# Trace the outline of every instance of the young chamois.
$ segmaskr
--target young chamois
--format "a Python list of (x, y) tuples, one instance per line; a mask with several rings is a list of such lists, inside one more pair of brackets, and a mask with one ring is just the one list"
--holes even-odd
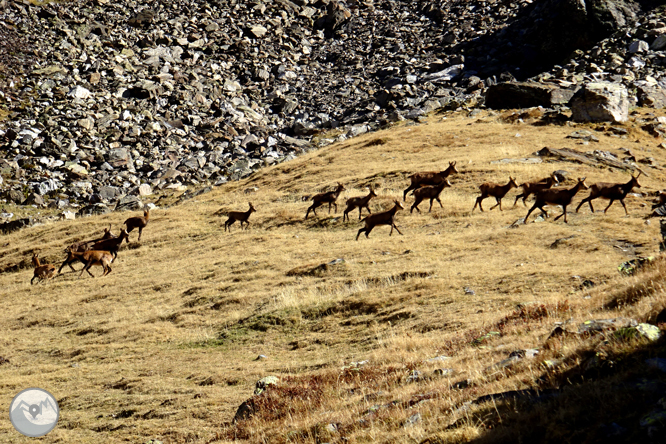
[(243, 222), (247, 223), (246, 228), (250, 225), (248, 219), (252, 212), (255, 212), (256, 210), (251, 202), (249, 202), (249, 209), (245, 212), (228, 212), (228, 220), (224, 223), (225, 231), (230, 230), (230, 226), (234, 224), (237, 219), (240, 223), (241, 229), (243, 229)]
[(628, 215), (628, 212), (624, 200), (628, 193), (635, 187), (641, 188), (637, 178), (642, 174), (639, 170), (639, 174), (635, 177), (632, 175), (628, 183), (611, 183), (599, 182), (590, 186), (590, 193), (588, 197), (582, 200), (576, 209), (576, 213), (585, 202), (589, 204), (592, 214), (594, 211), (591, 201), (600, 197), (605, 198), (611, 201), (604, 211), (605, 214), (615, 200), (619, 200), (625, 210), (625, 214)]
[(429, 212), (431, 212), (434, 199), (439, 203), (441, 208), (444, 208), (439, 197), (440, 193), (442, 192), (445, 187), (452, 187), (448, 179), (444, 179), (439, 185), (431, 186), (424, 186), (413, 191), (415, 197), (415, 201), (410, 210), (410, 215), (415, 208), (420, 214), (418, 206), (424, 199), (430, 199), (430, 205)]
[(544, 205), (549, 204), (560, 205), (563, 209), (563, 213), (555, 218), (555, 221), (564, 215), (564, 223), (568, 223), (567, 219), (566, 208), (571, 202), (574, 196), (582, 189), (586, 189), (590, 188), (585, 183), (585, 177), (581, 178), (578, 178), (578, 183), (574, 186), (568, 189), (554, 188), (540, 191), (536, 193), (536, 200), (532, 208), (528, 212), (524, 220), (524, 224), (526, 224), (528, 218), (534, 209), (539, 208), (546, 217), (547, 213), (543, 208)]
[(345, 220), (349, 221), (348, 213), (357, 208), (359, 209), (359, 220), (361, 220), (362, 213), (362, 209), (365, 208), (367, 209), (368, 213), (372, 214), (368, 204), (372, 198), (377, 196), (372, 186), (369, 187), (370, 192), (367, 196), (359, 197), (355, 197), (351, 198), (346, 201), (346, 208), (343, 214), (343, 223)]
[(378, 225), (391, 225), (391, 230), (389, 235), (391, 236), (394, 228), (395, 228), (401, 236), (402, 234), (394, 222), (394, 218), (397, 211), (404, 208), (400, 201), (394, 200), (395, 206), (389, 210), (379, 213), (372, 214), (363, 219), (365, 226), (358, 231), (356, 239), (357, 240), (362, 232), (365, 232), (366, 238), (367, 238), (374, 227)]
[(80, 272), (79, 279), (85, 270), (91, 277), (95, 277), (89, 270), (92, 265), (101, 265), (104, 271), (102, 277), (110, 273), (112, 270), (110, 266), (114, 259), (113, 255), (109, 251), (93, 250), (82, 252), (69, 252), (75, 259), (80, 261), (85, 264), (84, 268)]
[(55, 266), (48, 264), (41, 264), (38, 257), (38, 253), (33, 253), (32, 261), (34, 268), (34, 274), (31, 280), (31, 286), (34, 282), (34, 280), (38, 278), (40, 282), (45, 279), (49, 279), (53, 278), (55, 271)]
[[(66, 254), (70, 250), (78, 252), (82, 252), (89, 251), (92, 245), (103, 240), (112, 239), (118, 238), (117, 236), (111, 232), (111, 224), (109, 224), (109, 228), (104, 228), (104, 233), (102, 237), (97, 239), (86, 241), (77, 242), (72, 244), (64, 250)], [(57, 273), (60, 274), (64, 266), (68, 265), (72, 271), (76, 271), (72, 265), (77, 259), (69, 262), (67, 258), (61, 265)]]
[(404, 191), (403, 200), (404, 202), (406, 200), (406, 196), (410, 190), (414, 190), (424, 185), (438, 185), (449, 176), (454, 173), (459, 173), (455, 166), (456, 162), (449, 162), (449, 167), (442, 171), (438, 172), (433, 171), (429, 172), (423, 172), (412, 174), (409, 178), (411, 182), (410, 186)]
[[(128, 218), (124, 223), (126, 225), (126, 229), (127, 233), (131, 233), (134, 228), (138, 228), (139, 232), (139, 236), (137, 241), (140, 241), (141, 236), (143, 228), (148, 224), (150, 215), (149, 210), (144, 210), (144, 217), (137, 216)], [(127, 238), (127, 243), (129, 243), (129, 238)]]
[(70, 246), (64, 251), (67, 253), (67, 257), (63, 262), (58, 272), (59, 274), (64, 266), (67, 265), (74, 271), (76, 271), (71, 264), (78, 261), (86, 264), (88, 260), (84, 260), (82, 254), (86, 252), (94, 250), (101, 251), (108, 251), (112, 256), (112, 262), (117, 257), (117, 253), (123, 240), (127, 239), (128, 233), (123, 229), (121, 232), (119, 237), (98, 241), (86, 250), (82, 251), (78, 251)]
[(520, 185), (522, 189), (522, 193), (516, 196), (514, 203), (514, 208), (519, 199), (522, 198), (522, 201), (525, 207), (526, 205), (526, 200), (531, 194), (535, 194), (539, 191), (549, 189), (559, 182), (557, 178), (553, 173), (551, 176), (540, 180), (536, 182), (526, 182)]
[(495, 197), (497, 204), (490, 208), (490, 210), (498, 206), (502, 212), (501, 202), (502, 198), (513, 188), (517, 188), (518, 186), (514, 178), (510, 176), (508, 184), (503, 185), (492, 183), (484, 183), (478, 187), (481, 192), (481, 196), (477, 197), (475, 204), (472, 211), (478, 206), (482, 212), (484, 211), (482, 207), (482, 201), (489, 196)]
[(318, 194), (314, 195), (311, 199), (313, 203), (307, 210), (305, 219), (307, 219), (311, 210), (316, 217), (316, 208), (328, 202), (329, 208), (329, 215), (331, 210), (331, 205), (335, 206), (335, 212), (337, 212), (337, 206), (336, 201), (340, 193), (345, 190), (344, 186), (338, 182), (337, 188), (333, 191)]

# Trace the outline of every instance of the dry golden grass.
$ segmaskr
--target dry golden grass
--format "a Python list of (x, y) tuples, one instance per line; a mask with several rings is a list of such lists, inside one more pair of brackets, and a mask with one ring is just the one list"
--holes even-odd
[[(0, 270), (14, 270), (1, 273), (0, 355), (11, 362), (0, 366), (6, 411), (12, 396), (23, 388), (37, 386), (51, 391), (61, 404), (60, 423), (43, 442), (196, 442), (340, 442), (466, 442), (487, 436), (493, 409), (458, 410), (464, 403), (486, 394), (537, 387), (576, 366), (588, 341), (572, 338), (543, 349), (540, 356), (506, 371), (489, 368), (515, 350), (542, 346), (555, 323), (627, 315), (643, 321), (664, 305), (662, 265), (650, 281), (619, 276), (616, 266), (636, 255), (651, 255), (658, 251), (659, 235), (656, 220), (646, 226), (643, 216), (649, 212), (649, 198), (627, 197), (628, 217), (618, 202), (604, 215), (601, 200), (594, 215), (585, 207), (577, 215), (574, 208), (586, 193), (574, 199), (567, 224), (550, 220), (507, 228), (528, 212), (520, 203), (513, 208), (514, 190), (503, 200), (504, 211), (471, 212), (481, 182), (517, 178), (518, 182), (544, 177), (557, 168), (569, 171), (572, 178), (587, 175), (587, 181), (627, 181), (626, 173), (568, 163), (494, 164), (497, 159), (529, 157), (544, 146), (582, 150), (630, 148), (638, 158), (650, 156), (663, 163), (666, 157), (636, 122), (627, 123), (631, 135), (624, 139), (599, 133), (600, 143), (582, 146), (564, 137), (577, 128), (502, 123), (496, 115), (432, 115), (429, 125), (404, 125), (337, 144), (261, 171), (241, 182), (231, 183), (179, 205), (155, 210), (140, 242), (122, 248), (109, 277), (92, 279), (67, 270), (49, 283), (31, 286), (30, 252), (38, 248), (44, 263), (61, 264), (64, 247), (75, 241), (94, 237), (111, 222), (117, 228), (129, 215), (116, 214), (32, 227), (0, 239)], [(443, 210), (436, 202), (431, 213), (409, 213), (411, 197), (396, 222), (405, 235), (388, 236), (389, 227), (376, 227), (369, 237), (353, 241), (361, 225), (356, 219), (342, 223), (343, 199), (366, 193), (365, 186), (374, 185), (380, 196), (370, 202), (374, 212), (389, 207), (408, 185), (407, 176), (416, 171), (444, 169), (454, 159), (461, 174), (450, 177), (453, 187), (442, 192)], [(255, 381), (270, 374), (281, 378), (280, 389), (268, 392), (263, 410), (251, 420), (230, 423), (238, 406), (252, 395)], [(335, 215), (320, 207), (318, 216), (303, 220), (308, 204), (301, 197), (332, 189), (338, 180), (346, 186)], [(256, 208), (249, 230), (222, 231), (226, 218), (212, 215), (220, 209), (245, 211), (250, 200)], [(659, 190), (664, 177), (662, 170), (645, 166), (641, 192)], [(0, 424), (1, 442), (27, 442), (5, 421)], [(550, 377), (541, 364), (544, 359), (562, 359), (563, 368)], [(414, 369), (429, 377), (415, 383), (406, 380)], [(451, 383), (471, 379), (470, 387), (452, 391)], [(453, 375), (432, 377), (437, 368), (454, 368)], [(473, 340), (490, 331), (499, 332), (474, 346)], [(422, 416), (412, 426), (404, 422), (418, 412)], [(581, 284), (586, 278), (597, 285), (591, 290)], [(340, 257), (344, 263), (318, 267)], [(427, 361), (442, 354), (451, 360)], [(356, 369), (351, 363), (369, 361)], [(566, 237), (556, 249), (550, 245)]]

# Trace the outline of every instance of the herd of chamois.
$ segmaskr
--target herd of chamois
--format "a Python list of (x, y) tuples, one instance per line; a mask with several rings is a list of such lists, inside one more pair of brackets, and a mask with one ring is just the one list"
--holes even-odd
[[(523, 191), (515, 197), (514, 207), (521, 198), (524, 205), (530, 195), (535, 194), (535, 201), (522, 222), (527, 223), (528, 218), (535, 209), (540, 209), (543, 214), (548, 215), (543, 207), (548, 204), (561, 206), (563, 211), (555, 220), (563, 217), (567, 223), (567, 207), (579, 191), (589, 189), (591, 193), (578, 204), (576, 212), (587, 202), (593, 212), (592, 200), (602, 197), (610, 201), (604, 212), (604, 214), (617, 199), (628, 213), (624, 200), (634, 187), (642, 187), (638, 181), (639, 174), (633, 177), (626, 183), (614, 183), (600, 182), (588, 187), (584, 177), (578, 179), (576, 184), (569, 188), (557, 187), (559, 180), (555, 174), (538, 181), (519, 184), (512, 176), (505, 185), (487, 182), (479, 186), (480, 195), (476, 199), (472, 212), (478, 207), (483, 212), (482, 201), (489, 197), (494, 197), (497, 203), (489, 209), (497, 207), (502, 210), (501, 201), (512, 188), (519, 188)], [(112, 271), (110, 265), (115, 259), (123, 240), (129, 241), (129, 232), (138, 227), (140, 241), (143, 228), (148, 224), (150, 215), (147, 209), (142, 217), (131, 217), (124, 222), (126, 229), (122, 230), (119, 236), (114, 236), (109, 228), (105, 230), (102, 238), (70, 245), (65, 251), (67, 256), (57, 273), (60, 273), (66, 264), (73, 270), (72, 264), (77, 261), (85, 264), (79, 276), (85, 271), (94, 277), (90, 271), (91, 266), (98, 265), (104, 269), (103, 277)], [(403, 194), (403, 202), (411, 190), (415, 200), (411, 207), (410, 214), (415, 209), (420, 212), (419, 205), (423, 200), (430, 199), (429, 213), (435, 200), (444, 208), (439, 197), (444, 188), (452, 186), (448, 179), (451, 175), (459, 173), (453, 160), (445, 170), (415, 173), (409, 176), (410, 184)], [(387, 211), (372, 213), (369, 206), (370, 199), (378, 196), (371, 185), (367, 195), (347, 199), (342, 221), (349, 220), (349, 213), (358, 208), (359, 219), (365, 225), (357, 231), (356, 241), (363, 232), (367, 238), (372, 230), (379, 225), (391, 225), (390, 236), (394, 230), (403, 235), (395, 223), (395, 214), (405, 206), (399, 201), (394, 199), (394, 206)], [(330, 215), (332, 206), (337, 213), (338, 207), (336, 201), (345, 188), (340, 182), (333, 191), (317, 194), (309, 198), (313, 202), (306, 210), (305, 219), (307, 220), (311, 212), (316, 216), (316, 209), (327, 203)], [(228, 219), (224, 224), (225, 231), (231, 231), (231, 227), (236, 221), (240, 222), (241, 229), (250, 227), (249, 217), (256, 209), (250, 201), (248, 211), (232, 211), (227, 213)], [(55, 273), (55, 265), (41, 264), (36, 252), (33, 257), (34, 275), (31, 284), (36, 279), (42, 280), (52, 278)], [(365, 207), (369, 215), (362, 219), (362, 211)], [(666, 202), (666, 195), (659, 197)]]
[[(74, 271), (73, 263), (80, 262), (84, 264), (79, 277), (85, 272), (94, 277), (90, 270), (93, 265), (103, 267), (103, 277), (111, 272), (111, 264), (116, 258), (123, 240), (129, 243), (129, 235), (134, 229), (138, 229), (139, 233), (138, 241), (140, 241), (142, 232), (150, 220), (150, 210), (145, 210), (143, 216), (129, 217), (124, 223), (126, 228), (121, 230), (120, 236), (115, 236), (111, 231), (111, 227), (105, 229), (102, 237), (94, 240), (78, 242), (69, 246), (64, 250), (67, 256), (58, 270), (58, 275), (67, 264)], [(34, 268), (34, 273), (31, 283), (32, 285), (37, 278), (39, 282), (46, 279), (52, 279), (55, 275), (55, 266), (50, 264), (41, 264), (37, 252), (34, 251), (32, 261)]]

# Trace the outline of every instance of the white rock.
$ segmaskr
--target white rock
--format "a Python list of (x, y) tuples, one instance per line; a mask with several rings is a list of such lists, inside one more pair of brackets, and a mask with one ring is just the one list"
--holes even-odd
[(86, 99), (90, 97), (91, 97), (92, 93), (87, 89), (79, 85), (76, 86), (69, 91), (68, 96), (75, 99)]

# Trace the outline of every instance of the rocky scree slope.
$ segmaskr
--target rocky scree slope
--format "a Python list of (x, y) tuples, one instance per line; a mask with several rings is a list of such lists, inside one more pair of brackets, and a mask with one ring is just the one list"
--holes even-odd
[[(122, 196), (151, 194), (155, 189), (217, 184), (247, 176), (259, 167), (286, 160), (313, 146), (313, 137), (335, 128), (338, 140), (381, 128), (404, 117), (416, 119), (434, 109), (481, 106), (488, 86), (538, 74), (533, 80), (571, 87), (605, 74), (606, 65), (592, 60), (607, 60), (616, 73), (612, 80), (662, 84), (654, 70), (663, 65), (664, 53), (628, 55), (626, 47), (630, 34), (660, 38), (665, 27), (660, 13), (651, 9), (659, 2), (554, 0), (355, 1), (339, 2), (329, 0), (205, 1), (147, 2), (96, 0), (44, 3), (0, 0), (0, 65), (0, 107), (10, 114), (0, 124), (0, 182), (6, 202), (63, 207), (91, 204), (82, 213), (109, 211), (107, 204), (128, 210), (142, 206), (139, 198), (120, 200)], [(618, 36), (594, 46), (620, 29), (629, 37)], [(317, 137), (314, 142), (322, 145), (336, 140)]]

